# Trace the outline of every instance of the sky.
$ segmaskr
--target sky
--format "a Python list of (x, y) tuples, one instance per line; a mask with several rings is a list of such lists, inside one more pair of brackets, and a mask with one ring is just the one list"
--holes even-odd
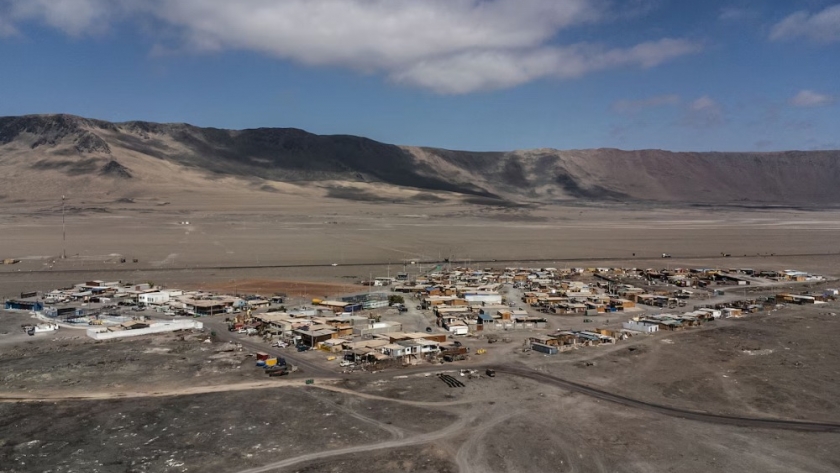
[(66, 113), (114, 121), (182, 122), (221, 128), (294, 127), (321, 134), (357, 134), (390, 143), (473, 150), (620, 148), (686, 151), (748, 151), (840, 149), (840, 2), (833, 0), (293, 0), (0, 0), (0, 115)]

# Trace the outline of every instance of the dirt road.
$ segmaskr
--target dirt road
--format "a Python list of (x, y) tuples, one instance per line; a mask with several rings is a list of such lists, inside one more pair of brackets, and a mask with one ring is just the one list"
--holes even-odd
[(123, 399), (153, 397), (164, 397), (193, 395), (237, 391), (255, 390), (285, 387), (303, 387), (340, 393), (371, 400), (384, 401), (419, 407), (438, 407), (470, 404), (472, 400), (434, 401), (415, 401), (385, 397), (356, 391), (328, 384), (324, 384), (335, 380), (318, 379), (316, 384), (307, 385), (303, 379), (295, 380), (276, 380), (242, 383), (155, 390), (157, 391), (108, 391), (69, 395), (42, 393), (35, 393), (23, 395), (12, 395), (0, 393), (0, 403), (33, 402), (82, 401)]
[(840, 424), (809, 422), (774, 419), (727, 416), (681, 409), (656, 404), (611, 393), (526, 368), (510, 366), (495, 367), (497, 372), (523, 377), (542, 383), (551, 385), (599, 399), (616, 403), (623, 405), (661, 414), (685, 419), (717, 424), (756, 428), (765, 428), (803, 431), (840, 433)]
[[(538, 382), (599, 399), (668, 416), (708, 423), (753, 428), (762, 428), (803, 431), (840, 433), (840, 424), (797, 421), (777, 419), (728, 416), (676, 408), (648, 402), (619, 395), (518, 366), (503, 365), (493, 367), (497, 372), (527, 378)], [(128, 398), (178, 396), (242, 390), (265, 389), (279, 387), (308, 386), (301, 380), (276, 380), (224, 385), (191, 387), (145, 392), (107, 392), (80, 394), (69, 396), (42, 394), (20, 395), (0, 395), (0, 402), (27, 402), (122, 399)], [(441, 406), (467, 403), (469, 401), (433, 402), (411, 401), (381, 397), (362, 393), (326, 384), (317, 384), (312, 387), (373, 399), (389, 401), (418, 406)], [(334, 379), (320, 379), (320, 383), (334, 381)]]
[(429, 433), (367, 445), (363, 445), (327, 451), (310, 453), (268, 464), (260, 467), (242, 470), (238, 473), (258, 473), (271, 471), (310, 461), (318, 460), (338, 456), (387, 449), (391, 449), (428, 443), (455, 435), (467, 428), (470, 419), (464, 417), (444, 429)]
[(480, 473), (487, 470), (484, 467), (484, 459), (480, 452), (481, 442), (485, 435), (498, 425), (518, 415), (519, 411), (510, 412), (486, 422), (479, 426), (470, 429), (470, 436), (460, 447), (455, 457), (460, 473)]

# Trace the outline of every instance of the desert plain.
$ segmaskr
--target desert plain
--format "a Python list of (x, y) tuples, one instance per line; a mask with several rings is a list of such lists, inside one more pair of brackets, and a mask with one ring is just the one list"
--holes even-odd
[[(487, 348), (488, 356), (437, 368), (393, 369), (378, 372), (265, 378), (243, 353), (222, 351), (225, 341), (204, 342), (206, 335), (160, 335), (101, 342), (84, 337), (84, 332), (65, 329), (46, 336), (27, 337), (17, 328), (29, 318), (23, 313), (0, 312), (0, 472), (298, 471), (303, 472), (409, 471), (414, 472), (699, 472), (716, 471), (827, 472), (840, 470), (840, 431), (688, 418), (650, 408), (627, 406), (513, 372), (526, 369), (653, 405), (737, 418), (840, 424), (837, 302), (815, 307), (790, 307), (737, 319), (725, 319), (697, 329), (549, 356), (521, 350), (521, 343), (487, 345), (485, 340), (465, 340), (472, 349)], [(561, 205), (488, 206), (453, 202), (393, 202), (314, 197), (220, 186), (214, 194), (171, 190), (165, 195), (133, 199), (93, 196), (65, 203), (66, 240), (62, 238), (61, 202), (31, 201), (3, 206), (0, 233), (2, 257), (20, 259), (19, 264), (0, 266), (0, 293), (11, 298), (24, 291), (48, 290), (88, 279), (150, 281), (172, 287), (245, 292), (284, 292), (297, 301), (363, 291), (357, 280), (403, 271), (416, 274), (447, 263), (467, 267), (704, 267), (796, 269), (836, 278), (840, 275), (839, 210), (733, 206), (668, 206), (589, 202)], [(465, 388), (448, 388), (433, 372), (499, 366), (498, 376), (464, 379)], [(558, 316), (548, 318), (552, 329), (570, 324)], [(422, 326), (425, 315), (412, 308), (410, 315)], [(319, 355), (301, 354), (315, 364)], [(831, 287), (831, 280), (809, 289)]]

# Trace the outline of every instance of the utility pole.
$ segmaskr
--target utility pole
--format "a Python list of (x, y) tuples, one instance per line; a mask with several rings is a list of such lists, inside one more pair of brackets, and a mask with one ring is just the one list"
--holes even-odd
[(66, 234), (65, 211), (65, 202), (66, 198), (65, 195), (62, 195), (62, 222), (63, 238), (63, 242), (62, 259), (66, 259)]

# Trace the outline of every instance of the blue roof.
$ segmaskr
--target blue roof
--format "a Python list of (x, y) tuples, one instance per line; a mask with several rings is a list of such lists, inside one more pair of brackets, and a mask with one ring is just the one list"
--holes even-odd
[(485, 314), (479, 314), (479, 319), (481, 319), (483, 321), (493, 321), (493, 317), (489, 315)]

